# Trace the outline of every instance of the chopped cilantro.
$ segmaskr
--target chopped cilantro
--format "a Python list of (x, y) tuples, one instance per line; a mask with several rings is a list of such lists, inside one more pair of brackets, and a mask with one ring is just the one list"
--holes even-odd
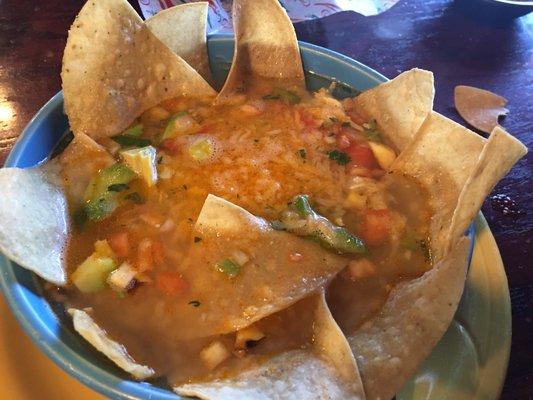
[(192, 300), (188, 302), (188, 304), (193, 306), (195, 307), (199, 307), (201, 304), (202, 303), (198, 300)]
[(264, 96), (263, 95), (263, 100), (277, 100), (281, 98), (279, 97), (281, 96), (272, 94), (268, 94)]
[(306, 150), (302, 148), (303, 149), (299, 149), (298, 152), (300, 156), (302, 159), (306, 159)]
[(197, 243), (201, 241), (203, 239), (200, 237), (195, 236), (194, 239), (194, 243)]
[(342, 152), (338, 150), (333, 150), (328, 153), (330, 159), (335, 161), (340, 165), (344, 165), (348, 164), (351, 160), (350, 156), (346, 153)]

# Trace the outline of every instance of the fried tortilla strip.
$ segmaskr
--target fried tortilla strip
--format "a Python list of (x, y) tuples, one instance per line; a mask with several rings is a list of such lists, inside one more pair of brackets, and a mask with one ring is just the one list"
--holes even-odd
[(154, 375), (154, 371), (150, 368), (146, 366), (138, 364), (130, 357), (127, 351), (123, 346), (109, 338), (104, 330), (99, 327), (87, 312), (71, 308), (67, 311), (72, 315), (74, 328), (81, 336), (118, 366), (139, 380), (144, 380)]
[(171, 7), (156, 14), (145, 21), (146, 25), (154, 35), (170, 49), (184, 60), (200, 74), (206, 81), (211, 82), (213, 81), (210, 70), (206, 42), (206, 26), (208, 7), (208, 2), (200, 2), (196, 3), (184, 4)]
[(506, 115), (510, 111), (504, 106), (508, 103), (506, 99), (496, 94), (489, 91), (470, 86), (459, 85), (455, 87), (454, 94), (454, 100), (457, 111), (466, 122), (476, 128), (486, 133), (490, 133), (498, 124), (499, 117)]
[(485, 144), (486, 140), (480, 136), (449, 119), (435, 112), (431, 112), (411, 144), (400, 154), (391, 167), (393, 173), (404, 174), (414, 177), (430, 194), (430, 204), (434, 212), (430, 225), (430, 235), (432, 242), (432, 255), (436, 261), (441, 260), (448, 248), (448, 237), (450, 225), (460, 195), (470, 175), (474, 169)]
[(462, 294), (466, 275), (469, 240), (463, 237), (451, 252), (420, 278), (397, 285), (391, 293), (386, 303), (378, 315), (367, 322), (354, 333), (346, 335), (356, 358), (362, 378), (367, 399), (389, 399), (394, 396), (438, 342), (450, 324)]
[(0, 250), (9, 258), (21, 266), (34, 272), (44, 279), (57, 285), (65, 285), (67, 281), (64, 253), (68, 235), (68, 217), (67, 202), (64, 194), (60, 187), (52, 181), (42, 167), (28, 169), (10, 168), (0, 169), (0, 186), (2, 190), (2, 200), (0, 204)]
[(405, 72), (390, 81), (364, 92), (355, 98), (355, 107), (357, 112), (367, 120), (376, 119), (382, 134), (394, 144), (399, 151), (403, 150), (411, 141), (428, 115), (432, 111), (434, 96), (434, 81), (432, 72), (416, 68)]
[(295, 85), (301, 88), (305, 88), (305, 79), (296, 36), (292, 23), (286, 13), (277, 0), (234, 0), (233, 5), (233, 21), (236, 40), (235, 51), (231, 68), (225, 84), (217, 98), (217, 102), (224, 102), (231, 94), (239, 92), (247, 92), (261, 82), (265, 80), (277, 80), (280, 86), (289, 85)]
[(488, 141), (433, 111), (424, 123), (414, 140), (401, 154), (390, 169), (395, 173), (402, 173), (415, 177), (429, 192), (434, 213), (431, 223), (431, 247), (435, 265), (420, 278), (399, 284), (391, 293), (380, 313), (368, 321), (358, 330), (347, 335), (359, 365), (368, 399), (389, 399), (395, 394), (433, 348), (445, 332), (457, 307), (463, 290), (467, 267), (468, 241), (463, 235), (485, 198), (496, 183), (527, 150), (522, 144), (502, 130), (496, 130)]
[(76, 134), (84, 133), (93, 138), (111, 136), (120, 133), (141, 113), (167, 99), (180, 96), (190, 97), (215, 95), (215, 92), (203, 78), (181, 58), (175, 54), (153, 35), (134, 10), (125, 0), (100, 0), (87, 2), (79, 13), (70, 29), (64, 54), (61, 74), (65, 101), (65, 108), (72, 130)]
[(313, 333), (316, 339), (310, 349), (291, 350), (272, 357), (260, 366), (250, 368), (232, 377), (199, 383), (187, 384), (173, 388), (177, 394), (187, 396), (196, 396), (202, 399), (232, 400), (237, 398), (245, 400), (290, 399), (308, 400), (317, 399), (364, 399), (365, 395), (354, 359), (346, 339), (333, 319), (325, 302), (323, 293), (313, 295), (316, 302)]
[[(189, 330), (191, 335), (208, 335), (232, 332), (243, 328), (264, 317), (287, 307), (329, 282), (347, 263), (346, 259), (321, 248), (318, 244), (285, 232), (274, 230), (268, 222), (221, 198), (209, 194), (196, 222), (194, 235), (203, 239), (193, 245), (188, 256), (189, 267), (197, 271), (198, 282), (190, 282), (193, 288), (201, 284), (199, 290), (203, 291), (202, 304), (205, 314), (203, 320), (191, 321), (190, 327), (183, 327), (183, 335)], [(290, 261), (290, 255), (295, 252), (304, 256), (299, 262)], [(232, 260), (232, 265), (224, 265), (224, 260)], [(254, 249), (243, 254), (242, 249)], [(203, 290), (217, 286), (217, 290)]]
[(455, 210), (451, 224), (449, 242), (452, 247), (455, 240), (462, 235), (474, 218), (481, 207), (484, 200), (490, 193), (497, 182), (506, 175), (513, 165), (527, 153), (527, 148), (518, 140), (499, 127), (496, 127), (492, 132), (483, 149), (477, 162), (476, 168), (470, 175), (458, 200), (458, 204)]
[[(430, 227), (434, 260), (438, 261), (457, 242), (473, 219), (490, 190), (527, 151), (521, 143), (499, 128), (495, 130), (495, 136), (488, 141), (464, 127), (433, 111), (422, 126), (414, 140), (400, 155), (390, 168), (393, 173), (402, 173), (414, 177), (429, 191), (431, 204), (434, 212)], [(455, 227), (452, 228), (452, 218), (455, 218)], [(463, 204), (458, 205), (461, 196)], [(477, 186), (471, 185), (477, 182)]]

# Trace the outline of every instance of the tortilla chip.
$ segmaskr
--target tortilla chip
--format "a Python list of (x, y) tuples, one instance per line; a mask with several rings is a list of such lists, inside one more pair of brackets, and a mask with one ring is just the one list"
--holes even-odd
[(214, 96), (215, 92), (194, 69), (157, 39), (143, 23), (132, 7), (124, 0), (101, 0), (87, 2), (79, 13), (70, 29), (64, 54), (61, 74), (65, 101), (65, 108), (72, 129), (75, 134), (84, 133), (93, 138), (116, 135), (129, 126), (134, 119), (144, 111), (166, 99), (181, 96), (197, 97), (202, 96)]
[(470, 175), (474, 170), (486, 140), (468, 129), (435, 112), (431, 112), (415, 138), (398, 157), (390, 168), (393, 173), (405, 174), (416, 178), (423, 187), (427, 189), (430, 195), (430, 204), (434, 212), (430, 225), (431, 244), (434, 261), (439, 261), (444, 255), (448, 248), (449, 230), (453, 214), (457, 206), (458, 199)]
[[(206, 200), (195, 225), (194, 236), (201, 237), (201, 241), (192, 246), (185, 264), (201, 273), (201, 288), (218, 287), (218, 291), (206, 290), (202, 297), (203, 308), (209, 311), (201, 321), (194, 321), (182, 331), (190, 330), (191, 334), (206, 336), (214, 334), (232, 332), (243, 328), (264, 317), (287, 307), (311, 293), (328, 282), (347, 264), (347, 260), (322, 248), (316, 243), (286, 232), (274, 230), (268, 222), (221, 198), (209, 194)], [(250, 259), (240, 270), (237, 277), (232, 278), (217, 270), (216, 266), (223, 260), (230, 258), (241, 249), (254, 249), (249, 253)], [(291, 262), (289, 256), (293, 251), (303, 254), (304, 258), (298, 262)], [(230, 299), (224, 294), (229, 292), (233, 293)], [(191, 286), (195, 287), (196, 283), (192, 281)]]
[(104, 330), (99, 327), (88, 314), (84, 311), (71, 308), (68, 311), (72, 317), (75, 330), (86, 340), (99, 351), (102, 353), (122, 369), (129, 373), (137, 379), (142, 380), (146, 379), (154, 375), (154, 371), (150, 368), (146, 366), (137, 364), (129, 355), (127, 351), (123, 346), (109, 338)]
[(62, 186), (63, 190), (66, 194), (69, 204), (72, 209), (76, 209), (82, 205), (84, 194), (90, 180), (99, 170), (115, 163), (115, 161), (109, 152), (85, 134), (77, 134), (64, 151), (58, 157), (47, 163), (45, 167), (47, 171), (54, 171), (56, 176), (60, 177), (58, 183)]
[(392, 397), (429, 353), (447, 329), (460, 299), (464, 284), (467, 265), (468, 241), (463, 235), (487, 195), (495, 184), (526, 151), (524, 146), (501, 129), (497, 129), (488, 141), (476, 134), (433, 111), (424, 123), (413, 141), (400, 155), (391, 168), (392, 172), (405, 174), (415, 177), (429, 191), (434, 214), (431, 223), (431, 245), (435, 263), (434, 267), (420, 278), (398, 285), (391, 293), (380, 313), (347, 337), (358, 362), (368, 398), (383, 399)]
[(469, 249), (469, 238), (463, 237), (449, 254), (421, 277), (398, 285), (392, 291), (386, 303), (379, 314), (367, 322), (355, 332), (346, 335), (356, 358), (363, 381), (367, 399), (389, 399), (394, 396), (442, 337), (454, 315), (463, 291), (467, 268), (467, 257)]
[(333, 317), (325, 299), (325, 293), (321, 291), (320, 298), (317, 302), (317, 309), (315, 313), (314, 328), (314, 344), (316, 348), (323, 352), (325, 356), (329, 358), (336, 369), (338, 375), (344, 380), (353, 384), (359, 398), (365, 398), (362, 381), (352, 352), (345, 336)]
[(398, 150), (403, 150), (412, 140), (429, 113), (432, 111), (434, 95), (433, 72), (415, 68), (401, 74), (392, 80), (362, 93), (355, 98), (355, 106), (358, 113), (367, 120), (376, 119), (381, 132)]
[(272, 357), (260, 366), (246, 370), (233, 377), (208, 382), (188, 384), (173, 388), (177, 394), (188, 396), (196, 396), (202, 399), (232, 400), (237, 399), (270, 399), (287, 398), (303, 400), (320, 399), (365, 399), (364, 392), (353, 356), (344, 336), (331, 316), (324, 299), (323, 293), (314, 295), (316, 301), (314, 334), (317, 339), (313, 344), (313, 349), (306, 349), (294, 350)]
[(67, 241), (68, 232), (67, 211), (67, 203), (64, 195), (59, 187), (48, 179), (42, 168), (21, 169), (17, 168), (5, 168), (0, 170), (0, 186), (2, 190), (2, 200), (0, 204), (0, 250), (9, 258), (21, 266), (34, 272), (44, 279), (57, 285), (65, 285), (67, 281), (66, 272), (66, 266), (63, 254)]
[(305, 79), (296, 35), (291, 21), (277, 0), (233, 0), (233, 21), (236, 40), (235, 49), (231, 68), (225, 84), (217, 98), (217, 102), (222, 102), (233, 93), (240, 92), (246, 92), (255, 85), (265, 80), (276, 80), (279, 85), (295, 85), (303, 89), (305, 88)]
[(213, 81), (210, 70), (206, 42), (206, 26), (208, 7), (208, 2), (200, 2), (196, 3), (184, 4), (175, 6), (159, 12), (145, 21), (146, 25), (154, 35), (170, 49), (184, 60), (200, 74), (206, 81), (211, 82)]
[(497, 126), (491, 134), (480, 155), (475, 169), (470, 176), (465, 184), (465, 187), (458, 200), (458, 204), (455, 210), (451, 224), (449, 241), (452, 246), (456, 238), (460, 237), (470, 224), (481, 207), (485, 198), (489, 195), (495, 185), (502, 177), (506, 175), (513, 165), (522, 157), (527, 153), (527, 148), (519, 141)]
[(457, 111), (466, 122), (476, 128), (486, 133), (490, 133), (498, 124), (498, 120), (500, 116), (506, 115), (510, 111), (504, 106), (508, 103), (506, 99), (489, 91), (469, 86), (460, 85), (455, 87), (454, 94), (454, 100)]

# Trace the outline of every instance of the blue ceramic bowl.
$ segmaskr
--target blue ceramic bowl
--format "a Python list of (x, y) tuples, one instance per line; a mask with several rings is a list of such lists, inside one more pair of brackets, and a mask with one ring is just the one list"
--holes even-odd
[[(41, 281), (33, 274), (0, 255), (0, 286), (12, 311), (24, 329), (38, 346), (64, 370), (103, 395), (116, 399), (134, 399), (138, 398), (158, 400), (179, 398), (162, 383), (142, 383), (131, 380), (129, 376), (96, 351), (77, 334), (73, 330), (70, 319), (61, 312), (55, 309), (44, 299)], [(309, 88), (313, 90), (330, 85), (332, 79), (341, 82), (336, 89), (338, 97), (354, 96), (357, 92), (371, 88), (388, 79), (375, 71), (349, 58), (329, 50), (305, 43), (300, 43), (301, 52)], [(11, 153), (6, 163), (8, 167), (29, 167), (45, 161), (68, 127), (67, 119), (63, 112), (63, 93), (58, 93), (45, 105), (29, 123)], [(232, 57), (234, 44), (232, 36), (222, 35), (215, 35), (208, 38), (209, 57), (216, 80), (221, 84), (228, 72)]]

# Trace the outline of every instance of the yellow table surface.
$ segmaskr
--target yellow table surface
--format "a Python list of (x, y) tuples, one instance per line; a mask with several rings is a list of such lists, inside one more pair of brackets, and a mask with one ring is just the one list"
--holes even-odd
[(70, 376), (53, 363), (29, 338), (19, 325), (15, 318), (10, 311), (2, 295), (0, 293), (0, 399), (5, 400), (101, 400), (106, 399), (85, 386)]

